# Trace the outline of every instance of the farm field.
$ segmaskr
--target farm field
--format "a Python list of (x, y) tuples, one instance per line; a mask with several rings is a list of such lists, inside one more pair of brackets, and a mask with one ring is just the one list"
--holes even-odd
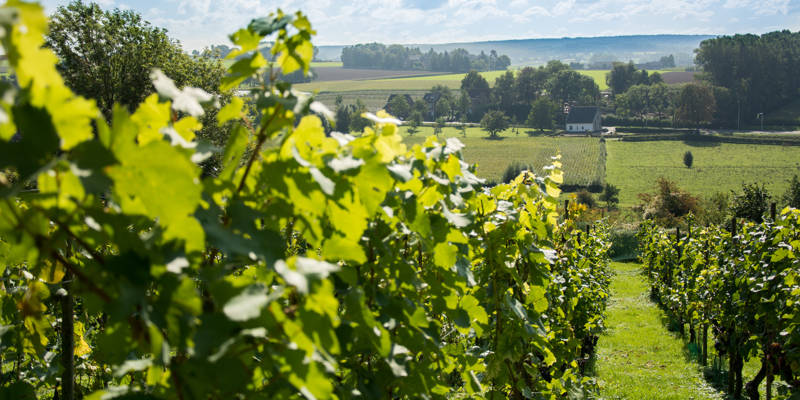
[[(519, 162), (533, 166), (537, 175), (543, 174), (542, 168), (553, 162), (551, 158), (561, 152), (562, 169), (565, 174), (564, 185), (586, 185), (595, 180), (602, 180), (603, 165), (600, 161), (600, 144), (598, 138), (576, 137), (565, 138), (561, 137), (529, 136), (522, 128), (518, 136), (509, 130), (500, 134), (499, 139), (489, 139), (486, 132), (476, 127), (468, 128), (466, 137), (462, 136), (458, 128), (446, 127), (439, 136), (441, 142), (447, 137), (456, 137), (466, 146), (463, 152), (466, 163), (478, 164), (477, 176), (485, 179), (499, 181), (508, 165), (514, 162)], [(412, 136), (408, 135), (407, 128), (403, 127), (401, 132), (407, 145), (422, 144), (433, 132), (433, 127), (421, 127), (417, 133)]]
[[(629, 207), (638, 203), (637, 194), (645, 192), (652, 192), (655, 180), (661, 176), (677, 182), (679, 186), (694, 195), (699, 195), (705, 198), (717, 191), (728, 193), (732, 190), (741, 191), (741, 182), (765, 182), (766, 187), (773, 196), (781, 195), (788, 186), (787, 180), (796, 174), (800, 174), (800, 147), (790, 146), (762, 145), (718, 143), (695, 143), (675, 141), (634, 142), (614, 141), (607, 141), (606, 182), (620, 187), (620, 207)], [(690, 169), (683, 165), (683, 155), (688, 149), (694, 155), (694, 166)]]
[[(316, 82), (294, 85), (296, 89), (303, 91), (336, 92), (382, 90), (427, 90), (437, 84), (445, 85), (451, 88), (458, 88), (465, 74), (454, 74), (432, 75), (431, 71), (389, 71), (361, 69), (341, 69), (354, 76), (348, 80), (337, 80), (325, 78), (327, 73), (336, 70), (327, 68), (317, 72), (321, 75)], [(605, 80), (605, 74), (609, 71), (599, 70), (578, 70), (579, 73), (593, 78), (602, 91), (608, 88)], [(670, 77), (668, 83), (679, 83), (691, 81), (693, 73), (660, 71), (655, 71)], [(480, 73), (486, 79), (490, 86), (494, 85), (495, 79), (507, 71), (489, 71)], [(370, 78), (372, 73), (384, 72), (395, 78), (378, 79), (381, 77)], [(409, 76), (414, 74), (424, 76)]]
[(388, 78), (399, 78), (411, 76), (422, 76), (421, 78), (428, 80), (431, 79), (438, 79), (437, 74), (430, 71), (383, 70), (346, 68), (323, 67), (315, 70), (318, 76), (315, 81), (321, 83), (335, 81), (349, 81), (372, 80), (380, 80)]
[(421, 99), (428, 90), (405, 90), (401, 91), (397, 90), (370, 90), (365, 91), (331, 92), (324, 92), (316, 95), (316, 99), (324, 104), (331, 110), (335, 110), (335, 99), (338, 95), (342, 95), (345, 104), (354, 104), (357, 98), (365, 102), (368, 111), (375, 112), (383, 108), (386, 104), (391, 94), (409, 94), (415, 101)]
[(606, 85), (606, 80), (605, 76), (610, 71), (600, 70), (578, 70), (579, 73), (590, 77), (596, 82), (601, 90), (609, 89), (607, 83)]

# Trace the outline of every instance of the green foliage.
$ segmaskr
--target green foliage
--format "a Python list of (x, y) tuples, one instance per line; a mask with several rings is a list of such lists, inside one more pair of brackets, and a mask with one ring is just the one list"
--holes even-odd
[(471, 89), (488, 89), (489, 85), (485, 78), (481, 76), (479, 72), (475, 70), (470, 70), (464, 77), (461, 81), (461, 87), (460, 87), (462, 91), (467, 91)]
[(791, 207), (796, 208), (800, 208), (800, 179), (798, 179), (798, 175), (794, 175), (792, 179), (788, 181), (789, 186), (782, 196), (781, 199), (783, 203), (782, 205)]
[(694, 123), (698, 130), (701, 122), (710, 121), (713, 117), (716, 107), (716, 102), (713, 93), (708, 87), (693, 83), (689, 83), (684, 86), (676, 100), (676, 117), (684, 121)]
[(502, 111), (494, 110), (490, 110), (485, 113), (480, 123), (481, 128), (487, 131), (491, 137), (496, 137), (498, 133), (507, 130), (509, 127), (510, 120)]
[(530, 166), (517, 161), (515, 161), (508, 165), (503, 173), (501, 178), (501, 182), (506, 184), (511, 182), (517, 177), (521, 174), (526, 171), (533, 171), (533, 168)]
[[(13, 1), (0, 10), (4, 48), (21, 88), (0, 98), (8, 117), (0, 127), (0, 165), (39, 185), (39, 193), (20, 193), (21, 185), (0, 177), (0, 258), (4, 290), (0, 292), (0, 351), (19, 360), (20, 373), (0, 389), (5, 397), (20, 398), (58, 386), (59, 362), (74, 357), (89, 379), (77, 381), (86, 398), (354, 398), (442, 398), (457, 390), (518, 398), (525, 393), (551, 399), (586, 395), (598, 386), (580, 371), (591, 351), (581, 345), (601, 333), (609, 285), (607, 224), (597, 224), (591, 235), (579, 235), (576, 224), (557, 215), (561, 163), (554, 161), (547, 176), (520, 175), (511, 182), (483, 192), (474, 167), (461, 161), (463, 144), (452, 138), (440, 144), (434, 137), (410, 148), (403, 144), (394, 119), (384, 113), (364, 115), (371, 123), (358, 138), (337, 132), (328, 137), (318, 116), (331, 114), (284, 83), (263, 77), (266, 70), (307, 71), (313, 56), (311, 25), (303, 14), (275, 14), (255, 20), (231, 36), (235, 49), (227, 57), (240, 57), (220, 83), (229, 89), (254, 75), (266, 80), (252, 92), (260, 118), (255, 125), (243, 117), (241, 102), (233, 102), (216, 113), (217, 124), (233, 123), (217, 177), (202, 177), (198, 163), (215, 151), (194, 141), (204, 107), (215, 107), (210, 95), (196, 88), (181, 88), (157, 70), (151, 73), (156, 92), (131, 112), (115, 106), (109, 124), (101, 117), (95, 102), (73, 94), (55, 70), (57, 58), (41, 46), (46, 25), (41, 7)], [(65, 290), (74, 297), (75, 315), (59, 314), (52, 306), (63, 298)], [(55, 334), (74, 319), (74, 352)], [(271, 62), (253, 49), (271, 40)], [(21, 141), (9, 141), (19, 131)]]
[(395, 115), (399, 117), (403, 117), (404, 118), (408, 116), (411, 106), (406, 99), (404, 95), (398, 94), (393, 98), (391, 104), (390, 102), (391, 108), (391, 112)]
[[(681, 324), (688, 324), (699, 332), (705, 331), (714, 336), (718, 351), (729, 359), (730, 377), (737, 376), (737, 380), (729, 379), (729, 392), (732, 398), (743, 398), (741, 373), (744, 362), (751, 360), (765, 367), (760, 379), (774, 377), (775, 381), (795, 382), (800, 372), (795, 366), (800, 362), (800, 357), (792, 350), (798, 339), (798, 321), (787, 317), (794, 314), (800, 292), (798, 284), (796, 244), (800, 244), (800, 210), (786, 208), (774, 222), (758, 224), (747, 222), (736, 227), (736, 237), (728, 231), (728, 227), (713, 227), (701, 229), (688, 220), (690, 231), (678, 237), (663, 231), (649, 221), (643, 223), (638, 236), (642, 250), (643, 269), (653, 290), (666, 310)], [(782, 394), (786, 399), (798, 395), (798, 387), (786, 385)], [(754, 379), (751, 388), (756, 390), (761, 381)]]
[(408, 122), (410, 126), (410, 132), (415, 132), (422, 123), (422, 118), (421, 114), (417, 111), (413, 111), (410, 115), (408, 119)]
[(435, 111), (437, 116), (437, 120), (440, 118), (448, 119), (451, 112), (451, 108), (449, 100), (443, 97), (436, 104)]
[(684, 153), (683, 157), (683, 161), (684, 165), (688, 168), (691, 168), (693, 164), (693, 157), (692, 152), (688, 150)]
[(765, 216), (769, 211), (771, 196), (762, 182), (761, 188), (755, 183), (746, 183), (742, 182), (742, 192), (738, 194), (732, 191), (733, 195), (728, 210), (728, 216), (741, 220), (743, 219), (758, 223), (763, 222)]
[(641, 203), (633, 207), (632, 210), (638, 213), (646, 220), (653, 220), (657, 225), (669, 228), (677, 226), (684, 222), (684, 217), (693, 214), (698, 214), (701, 210), (701, 206), (700, 199), (679, 188), (676, 182), (671, 181), (661, 176), (656, 182), (655, 193), (640, 193), (638, 196)]
[(742, 123), (754, 122), (758, 113), (772, 111), (796, 99), (800, 84), (800, 76), (794, 72), (800, 60), (800, 33), (783, 30), (757, 35), (750, 34), (718, 37), (704, 40), (696, 51), (696, 64), (704, 72), (700, 77), (713, 86), (721, 86), (731, 91), (731, 98), (740, 99)]
[(535, 129), (542, 131), (545, 129), (552, 129), (555, 122), (555, 114), (559, 108), (558, 104), (545, 97), (543, 97), (533, 102), (531, 110), (526, 121), (526, 126)]
[(593, 196), (592, 193), (585, 189), (582, 189), (576, 193), (576, 201), (581, 204), (585, 205), (589, 208), (596, 208), (596, 201)]
[(707, 225), (712, 225), (716, 226), (724, 223), (727, 215), (730, 199), (728, 194), (723, 192), (719, 191), (715, 192), (703, 201), (703, 208), (702, 213), (698, 216), (701, 222)]
[(608, 209), (612, 210), (616, 208), (619, 202), (619, 197), (620, 189), (617, 187), (607, 182), (604, 187), (603, 191), (599, 197), (599, 200), (605, 202)]

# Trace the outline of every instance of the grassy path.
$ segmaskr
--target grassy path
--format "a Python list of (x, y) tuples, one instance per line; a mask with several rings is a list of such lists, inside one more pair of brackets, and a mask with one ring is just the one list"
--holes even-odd
[(612, 295), (607, 313), (606, 332), (598, 341), (597, 358), (594, 368), (595, 374), (603, 386), (601, 397), (606, 400), (617, 399), (636, 399), (640, 400), (655, 399), (724, 399), (723, 395), (705, 381), (697, 364), (687, 356), (685, 343), (678, 334), (667, 330), (664, 313), (649, 298), (649, 291), (645, 281), (639, 274), (640, 264), (628, 263), (611, 263), (617, 275), (611, 285)]

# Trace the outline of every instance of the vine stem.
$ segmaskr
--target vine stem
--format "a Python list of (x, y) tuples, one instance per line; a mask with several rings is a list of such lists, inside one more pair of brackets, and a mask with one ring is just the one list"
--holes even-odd
[(243, 175), (240, 183), (237, 189), (237, 195), (243, 188), (247, 177), (256, 158), (258, 157), (260, 148), (262, 147), (267, 138), (265, 132), (266, 128), (272, 123), (275, 117), (279, 111), (282, 107), (281, 105), (278, 105), (275, 111), (267, 122), (267, 123), (263, 125), (258, 135), (258, 140), (255, 148), (253, 153), (248, 161), (245, 171)]
[(52, 249), (51, 255), (63, 265), (66, 269), (72, 273), (79, 279), (90, 286), (91, 290), (106, 302), (110, 302), (112, 300), (111, 296), (104, 291), (100, 288), (86, 275), (79, 269), (70, 263), (60, 254), (56, 251)]

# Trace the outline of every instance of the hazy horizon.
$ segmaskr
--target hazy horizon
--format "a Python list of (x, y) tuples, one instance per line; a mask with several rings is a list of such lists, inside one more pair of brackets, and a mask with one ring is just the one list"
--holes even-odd
[[(644, 35), (723, 35), (741, 33), (761, 34), (772, 31), (787, 29), (794, 31), (800, 30), (800, 6), (787, 0), (653, 0), (645, 1), (621, 0), (447, 0), (403, 0), (399, 1), (375, 0), (335, 1), (331, 0), (285, 0), (281, 2), (250, 0), (95, 0), (103, 9), (133, 9), (154, 25), (168, 30), (171, 37), (179, 39), (187, 52), (213, 45), (230, 44), (227, 35), (248, 24), (252, 18), (266, 15), (280, 6), (285, 12), (304, 11), (319, 34), (313, 40), (316, 45), (347, 45), (372, 42), (407, 44), (441, 44), (509, 40)], [(52, 14), (58, 5), (67, 5), (69, 0), (43, 0), (46, 12)]]

